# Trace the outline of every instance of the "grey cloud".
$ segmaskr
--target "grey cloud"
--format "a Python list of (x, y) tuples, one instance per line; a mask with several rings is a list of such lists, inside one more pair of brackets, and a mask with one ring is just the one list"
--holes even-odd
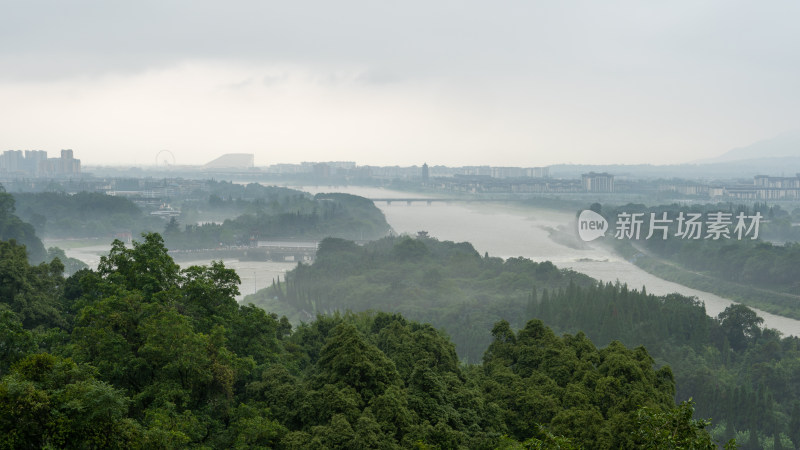
[[(74, 0), (6, 1), (0, 9), (0, 86), (13, 93), (18, 82), (82, 79), (111, 74), (134, 74), (198, 61), (203, 69), (232, 67), (229, 80), (216, 79), (222, 89), (239, 89), (297, 81), (329, 87), (368, 87), (389, 94), (374, 101), (411, 94), (416, 100), (409, 109), (430, 103), (431, 117), (451, 126), (445, 138), (436, 126), (419, 130), (445, 142), (471, 135), (459, 132), (485, 126), (508, 145), (535, 144), (552, 129), (549, 145), (565, 148), (617, 148), (623, 141), (638, 157), (655, 142), (662, 149), (692, 151), (711, 145), (728, 145), (736, 139), (755, 139), (797, 126), (796, 113), (800, 98), (800, 27), (796, 26), (800, 2), (783, 0), (766, 3), (738, 0), (643, 2), (639, 0), (489, 1), (461, 0), (384, 2), (380, 1), (144, 0), (132, 2)], [(410, 120), (419, 117), (419, 112), (408, 112)], [(34, 99), (46, 102), (45, 94)]]
[(369, 64), (375, 72), (363, 81), (387, 81), (393, 77), (420, 76), (446, 76), (466, 79), (497, 74), (525, 76), (573, 76), (578, 72), (611, 70), (633, 64), (632, 70), (655, 71), (662, 62), (676, 69), (717, 64), (741, 67), (744, 63), (795, 71), (800, 34), (794, 22), (800, 7), (789, 1), (762, 4), (739, 2), (671, 2), (660, 5), (629, 1), (589, 2), (478, 2), (474, 1), (404, 2), (342, 1), (338, 2), (176, 1), (105, 2), (80, 0), (68, 2), (31, 0), (4, 6), (4, 26), (0, 31), (0, 78), (49, 78), (120, 71), (134, 71), (199, 59), (251, 61), (264, 63)]
[(287, 81), (288, 77), (286, 73), (282, 73), (280, 74), (272, 74), (266, 75), (261, 78), (261, 84), (268, 87)]
[(254, 81), (256, 81), (252, 78), (248, 78), (243, 80), (229, 84), (225, 87), (225, 88), (233, 90), (239, 90), (247, 88), (254, 85)]

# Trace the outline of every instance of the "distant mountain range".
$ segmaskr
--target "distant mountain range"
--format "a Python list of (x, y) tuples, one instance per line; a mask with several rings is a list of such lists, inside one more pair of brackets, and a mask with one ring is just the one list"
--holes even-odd
[(774, 158), (800, 158), (800, 130), (796, 131), (788, 132), (772, 138), (759, 141), (744, 147), (735, 148), (715, 158), (693, 161), (699, 164), (716, 163)]
[(779, 135), (776, 137), (756, 142), (750, 145), (733, 149), (718, 157), (693, 161), (689, 163), (673, 165), (567, 165), (563, 164), (550, 166), (550, 175), (556, 178), (575, 178), (586, 172), (609, 172), (620, 178), (672, 178), (699, 179), (710, 181), (717, 179), (740, 179), (744, 181), (756, 175), (793, 176), (800, 173), (800, 130)]
[(581, 174), (592, 172), (607, 172), (613, 174), (619, 179), (694, 179), (712, 183), (716, 180), (739, 180), (743, 183), (752, 183), (753, 177), (757, 175), (784, 176), (794, 176), (800, 172), (800, 157), (785, 157), (783, 158), (767, 158), (720, 162), (697, 163), (669, 165), (649, 165), (645, 164), (629, 165), (556, 165), (549, 166), (550, 176), (554, 178), (571, 179), (580, 178)]

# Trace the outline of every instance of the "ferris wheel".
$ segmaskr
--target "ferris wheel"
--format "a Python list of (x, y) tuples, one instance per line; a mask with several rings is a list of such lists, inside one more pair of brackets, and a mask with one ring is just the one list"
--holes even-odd
[(156, 156), (156, 166), (161, 167), (170, 167), (175, 166), (175, 155), (170, 151), (165, 149), (158, 152)]

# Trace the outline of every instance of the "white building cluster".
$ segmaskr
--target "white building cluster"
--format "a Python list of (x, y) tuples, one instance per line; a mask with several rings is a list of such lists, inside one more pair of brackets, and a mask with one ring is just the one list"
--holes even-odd
[(71, 149), (61, 150), (61, 156), (57, 158), (49, 158), (47, 152), (42, 150), (8, 150), (3, 152), (0, 156), (0, 174), (9, 177), (55, 177), (80, 175), (81, 171), (81, 164), (79, 159), (75, 159)]

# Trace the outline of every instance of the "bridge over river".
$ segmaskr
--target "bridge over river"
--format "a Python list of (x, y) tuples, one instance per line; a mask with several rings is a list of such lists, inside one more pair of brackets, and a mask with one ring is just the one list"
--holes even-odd
[(257, 246), (227, 246), (218, 248), (189, 250), (177, 250), (169, 252), (171, 256), (177, 260), (215, 259), (232, 258), (242, 261), (260, 261), (293, 262), (301, 261), (306, 262), (312, 262), (315, 258), (318, 242), (314, 241), (259, 241)]
[(448, 197), (398, 197), (376, 198), (371, 198), (367, 198), (375, 203), (385, 203), (389, 205), (393, 202), (404, 202), (408, 204), (424, 202), (430, 205), (435, 202), (440, 203), (462, 203), (485, 202), (507, 202), (511, 199), (487, 198), (470, 198)]

